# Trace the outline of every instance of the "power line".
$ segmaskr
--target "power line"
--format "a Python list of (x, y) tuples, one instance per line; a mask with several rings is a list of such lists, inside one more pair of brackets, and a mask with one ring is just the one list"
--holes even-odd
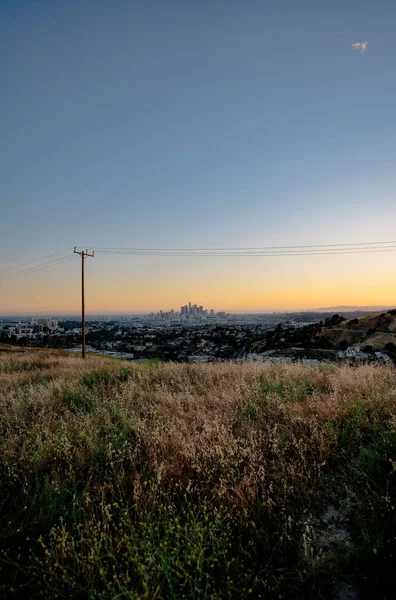
[[(247, 247), (188, 248), (138, 248), (96, 247), (97, 253), (111, 255), (167, 257), (280, 257), (319, 256), (376, 253), (387, 253), (396, 251), (396, 241), (378, 241), (376, 242), (367, 242), (311, 245), (277, 246)], [(20, 269), (24, 266), (34, 264), (65, 253), (73, 248), (68, 248), (15, 266), (2, 269), (0, 273), (7, 273), (0, 277), (0, 281), (28, 274), (60, 264), (74, 258), (72, 257), (65, 257), (53, 260), (32, 268)]]
[(24, 266), (38, 262), (69, 251), (73, 249), (71, 248), (67, 248), (67, 249), (47, 255), (43, 257), (33, 260), (17, 265), (11, 267), (3, 268), (5, 269), (0, 269), (0, 272), (3, 272), (12, 270), (17, 269)]
[(261, 251), (267, 250), (271, 251), (284, 250), (310, 249), (354, 247), (396, 245), (396, 240), (390, 241), (365, 242), (355, 243), (322, 244), (312, 245), (271, 246), (245, 247), (233, 247), (189, 248), (151, 248), (129, 247), (119, 248), (121, 247), (105, 247), (95, 246), (97, 251), (121, 251), (144, 252), (210, 252), (217, 251)]
[(27, 275), (34, 272), (55, 266), (64, 262), (75, 259), (73, 257), (63, 257), (65, 258), (58, 259), (37, 267), (30, 269), (26, 269), (19, 272), (0, 277), (0, 282), (8, 279), (24, 275)]
[(0, 277), (0, 281), (20, 276), (21, 275), (27, 275), (34, 272), (55, 266), (62, 263), (73, 259), (73, 257), (66, 257), (55, 260), (40, 266), (28, 269), (25, 269), (16, 273), (9, 274), (4, 276)]
[(387, 253), (396, 251), (396, 246), (392, 247), (361, 248), (351, 249), (334, 249), (310, 251), (293, 251), (271, 252), (267, 251), (257, 252), (215, 252), (210, 253), (208, 252), (171, 252), (135, 251), (97, 250), (97, 253), (110, 255), (137, 256), (168, 257), (282, 257), (315, 256), (342, 255), (369, 253)]

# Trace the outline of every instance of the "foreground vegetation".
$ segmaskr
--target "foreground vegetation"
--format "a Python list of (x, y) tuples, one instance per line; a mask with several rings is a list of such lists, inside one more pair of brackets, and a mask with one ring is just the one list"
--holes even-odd
[(391, 367), (308, 367), (296, 365), (215, 364), (211, 365), (133, 364), (92, 356), (85, 361), (61, 352), (0, 350), (0, 593), (3, 597), (120, 599), (157, 598), (352, 598), (356, 590), (361, 598), (386, 598), (393, 583), (396, 546), (396, 371)]

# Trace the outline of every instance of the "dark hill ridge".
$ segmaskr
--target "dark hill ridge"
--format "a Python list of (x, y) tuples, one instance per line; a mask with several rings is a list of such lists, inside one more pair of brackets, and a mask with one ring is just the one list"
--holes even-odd
[(330, 307), (324, 308), (319, 308), (314, 310), (313, 312), (324, 312), (339, 313), (344, 314), (342, 313), (359, 312), (384, 312), (389, 311), (396, 307), (392, 306), (385, 306), (381, 305), (373, 306), (354, 306), (356, 305), (349, 306), (341, 305), (339, 306)]

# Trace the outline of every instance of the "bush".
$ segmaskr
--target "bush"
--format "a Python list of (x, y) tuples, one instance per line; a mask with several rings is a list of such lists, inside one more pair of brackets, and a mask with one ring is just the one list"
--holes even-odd
[(364, 346), (362, 350), (364, 351), (362, 352), (369, 353), (374, 353), (374, 347), (371, 345), (368, 344)]
[(353, 327), (355, 325), (359, 324), (359, 320), (356, 318), (353, 319), (348, 321), (348, 327)]
[(394, 343), (390, 342), (387, 342), (384, 347), (387, 352), (395, 353), (396, 351), (396, 345)]
[(338, 326), (340, 323), (346, 320), (345, 317), (342, 316), (338, 314), (336, 314), (331, 317), (325, 319), (324, 324), (325, 327), (330, 328)]

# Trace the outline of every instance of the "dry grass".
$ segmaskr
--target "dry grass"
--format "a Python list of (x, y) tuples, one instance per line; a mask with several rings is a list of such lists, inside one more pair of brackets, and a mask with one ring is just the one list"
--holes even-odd
[[(59, 352), (28, 350), (23, 353), (0, 351), (0, 472), (2, 491), (3, 592), (21, 597), (29, 590), (30, 597), (133, 598), (314, 596), (333, 578), (334, 564), (319, 573), (303, 535), (308, 510), (323, 510), (328, 496), (347, 495), (361, 559), (348, 568), (359, 574), (365, 552), (364, 535), (388, 561), (389, 544), (371, 539), (371, 523), (386, 529), (376, 511), (393, 510), (395, 489), (389, 489), (395, 471), (390, 456), (394, 448), (396, 401), (396, 376), (393, 368), (370, 366), (313, 368), (301, 365), (204, 364), (132, 364), (96, 356), (85, 360)], [(372, 470), (375, 460), (388, 465), (381, 481), (370, 487), (360, 481), (360, 472)], [(366, 528), (359, 531), (352, 514), (360, 500), (359, 493), (371, 502), (372, 511), (360, 513)], [(347, 479), (350, 490), (339, 491)], [(336, 569), (345, 568), (342, 557)]]

